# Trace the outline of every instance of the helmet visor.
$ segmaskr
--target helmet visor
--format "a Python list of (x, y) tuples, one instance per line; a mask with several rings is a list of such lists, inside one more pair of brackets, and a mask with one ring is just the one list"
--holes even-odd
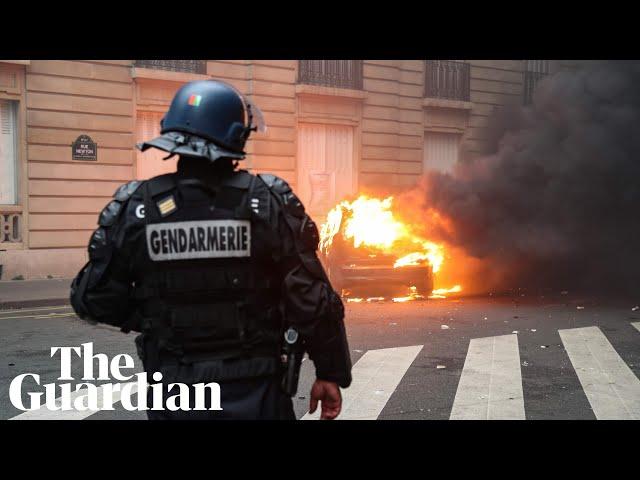
[(260, 133), (267, 133), (267, 126), (262, 112), (259, 107), (244, 95), (234, 86), (224, 81), (217, 80), (218, 82), (223, 83), (235, 91), (241, 99), (244, 105), (247, 118), (247, 127), (255, 130)]
[(243, 99), (245, 104), (248, 117), (249, 128), (255, 128), (257, 132), (262, 133), (267, 133), (267, 126), (262, 112), (258, 106), (250, 100), (243, 96)]

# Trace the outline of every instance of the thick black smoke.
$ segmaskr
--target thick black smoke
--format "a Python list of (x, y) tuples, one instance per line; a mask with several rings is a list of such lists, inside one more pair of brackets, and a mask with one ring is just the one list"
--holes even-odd
[(532, 106), (507, 109), (494, 119), (493, 132), (499, 132), (496, 152), (468, 163), (461, 163), (452, 175), (433, 172), (426, 175), (421, 186), (423, 206), (437, 209), (454, 223), (450, 231), (436, 227), (431, 234), (463, 249), (472, 256), (483, 260), (484, 273), (500, 279), (497, 285), (486, 285), (493, 289), (556, 289), (613, 290), (640, 294), (640, 62), (636, 61), (587, 62), (577, 70), (558, 73), (539, 83)]

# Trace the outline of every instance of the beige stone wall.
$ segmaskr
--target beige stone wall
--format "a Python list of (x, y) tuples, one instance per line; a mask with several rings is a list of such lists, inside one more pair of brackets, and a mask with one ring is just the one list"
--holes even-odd
[[(509, 102), (522, 103), (524, 60), (470, 60), (470, 102), (432, 101), (424, 98), (425, 61), (421, 60), (364, 60), (363, 65), (363, 92), (297, 85), (298, 62), (294, 60), (208, 60), (206, 76), (133, 68), (131, 60), (97, 61), (62, 61), (34, 60), (21, 65), (0, 64), (4, 70), (23, 74), (23, 90), (15, 94), (21, 96), (24, 112), (24, 159), (23, 208), (27, 229), (21, 255), (3, 252), (0, 262), (5, 262), (5, 271), (34, 277), (75, 273), (84, 259), (87, 241), (96, 224), (97, 215), (119, 185), (136, 177), (136, 111), (165, 111), (174, 93), (184, 82), (199, 78), (217, 78), (228, 81), (252, 98), (263, 111), (268, 127), (267, 135), (255, 135), (247, 147), (248, 157), (244, 166), (256, 172), (271, 172), (284, 177), (295, 189), (297, 181), (297, 126), (299, 122), (333, 122), (354, 126), (356, 181), (359, 189), (385, 188), (399, 190), (415, 184), (423, 170), (424, 130), (460, 132), (464, 151), (470, 155), (481, 155), (487, 148), (486, 126), (493, 111)], [(81, 134), (89, 134), (98, 145), (98, 162), (71, 161), (71, 143)], [(576, 62), (559, 61), (556, 68), (568, 68)], [(28, 251), (41, 253), (27, 256)]]
[(296, 107), (295, 87), (296, 83), (297, 61), (293, 60), (253, 60), (248, 62), (247, 70), (249, 81), (245, 91), (263, 112), (268, 128), (267, 134), (255, 134), (247, 146), (248, 160), (246, 167), (257, 173), (262, 172), (270, 172), (283, 178), (295, 188), (296, 180)]
[[(26, 116), (28, 173), (29, 249), (45, 249), (86, 248), (89, 237), (96, 225), (97, 215), (119, 185), (133, 178), (133, 164), (134, 154), (132, 88), (129, 61), (62, 61), (34, 60), (26, 68)], [(88, 134), (98, 145), (98, 159), (94, 162), (80, 162), (71, 160), (71, 144), (80, 134)]]
[(363, 67), (363, 88), (368, 93), (364, 101), (362, 125), (362, 156), (360, 164), (360, 182), (363, 186), (395, 188), (413, 184), (422, 171), (422, 156), (423, 130), (422, 109), (424, 61), (385, 60), (379, 61), (365, 60)]
[(470, 100), (472, 104), (468, 126), (463, 138), (463, 149), (467, 154), (474, 155), (485, 153), (487, 146), (487, 133), (486, 129), (490, 115), (497, 109), (510, 103), (523, 104), (523, 72), (524, 62), (520, 60), (469, 60), (470, 66)]

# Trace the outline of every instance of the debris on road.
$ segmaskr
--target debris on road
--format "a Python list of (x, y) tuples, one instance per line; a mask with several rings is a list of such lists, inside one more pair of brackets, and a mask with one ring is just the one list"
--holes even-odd
[(440, 369), (444, 369), (447, 367), (444, 365), (437, 365), (437, 367), (435, 368)]
[(446, 330), (450, 328), (448, 325), (442, 324), (441, 327), (442, 330)]
[(538, 330), (536, 329), (530, 329), (531, 332), (535, 332)]
[(577, 308), (576, 306), (577, 310), (582, 310), (586, 307), (582, 306), (577, 306)]
[(524, 366), (528, 366), (530, 364), (526, 361), (525, 361), (521, 364)]
[(518, 330), (514, 330), (513, 332), (512, 330), (512, 334), (517, 334), (520, 332)]
[(636, 311), (640, 309), (640, 306), (636, 306), (632, 308), (632, 311)]
[(539, 347), (545, 349), (549, 347), (548, 345), (542, 345)]

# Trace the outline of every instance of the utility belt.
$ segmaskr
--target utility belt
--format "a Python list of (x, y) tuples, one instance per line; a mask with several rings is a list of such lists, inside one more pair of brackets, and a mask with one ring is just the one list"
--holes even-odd
[[(271, 365), (266, 373), (280, 375), (282, 391), (286, 396), (295, 396), (297, 388), (304, 348), (296, 330), (290, 327), (283, 333), (281, 329), (263, 330), (266, 335), (254, 336), (249, 340), (245, 337), (244, 341), (233, 338), (234, 323), (239, 319), (231, 315), (233, 308), (229, 310), (217, 307), (215, 311), (219, 316), (229, 314), (229, 321), (216, 323), (219, 335), (212, 334), (211, 327), (213, 322), (200, 312), (190, 315), (183, 311), (173, 311), (168, 321), (155, 318), (142, 319), (144, 333), (136, 338), (136, 348), (146, 371), (152, 372), (164, 368), (214, 360), (232, 360), (259, 361), (261, 365)], [(250, 373), (236, 363), (231, 369), (225, 368), (219, 373), (228, 378), (243, 378)], [(236, 324), (243, 325), (242, 320)]]
[(149, 335), (154, 341), (150, 348), (158, 351), (158, 360), (167, 359), (177, 359), (188, 362), (203, 359), (220, 359), (268, 354), (278, 356), (280, 342), (281, 320), (276, 306), (267, 304), (251, 305), (243, 300), (229, 300), (222, 302), (169, 305), (163, 301), (157, 301), (147, 305), (141, 305), (131, 322), (137, 324), (137, 329)]

